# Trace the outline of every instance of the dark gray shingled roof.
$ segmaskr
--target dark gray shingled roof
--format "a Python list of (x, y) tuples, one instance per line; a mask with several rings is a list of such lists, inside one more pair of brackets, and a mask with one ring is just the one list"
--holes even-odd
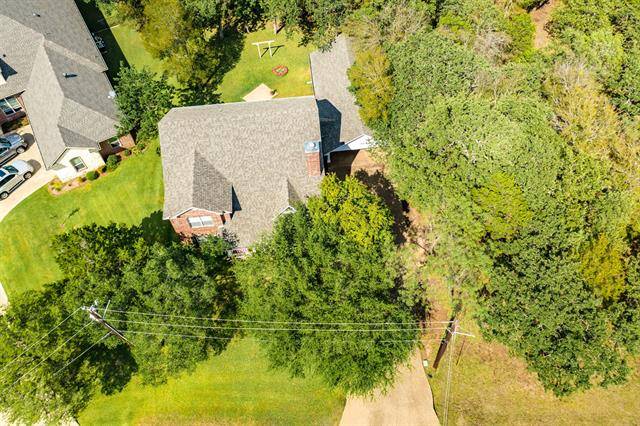
[(241, 246), (247, 246), (272, 227), (273, 220), (292, 203), (316, 193), (321, 177), (308, 177), (304, 149), (304, 142), (321, 140), (317, 106), (313, 96), (275, 99), (266, 101), (199, 106), (172, 109), (159, 123), (165, 186), (164, 219), (175, 217), (194, 207), (217, 212), (233, 210), (234, 214), (228, 229), (238, 237)]
[[(0, 98), (22, 93), (28, 115), (46, 167), (51, 167), (67, 147), (97, 148), (97, 144), (116, 135), (115, 127), (117, 118), (114, 100), (109, 98), (112, 87), (105, 73), (107, 68), (73, 0), (1, 0), (0, 15), (0, 63), (5, 83), (0, 85)], [(67, 78), (64, 73), (74, 75)]]
[(322, 131), (323, 150), (326, 154), (341, 145), (349, 142), (363, 135), (372, 135), (371, 131), (364, 125), (359, 116), (359, 110), (354, 95), (349, 91), (350, 83), (347, 73), (354, 61), (354, 57), (349, 40), (346, 35), (339, 35), (327, 51), (316, 51), (310, 54), (311, 71), (315, 96), (318, 102)]

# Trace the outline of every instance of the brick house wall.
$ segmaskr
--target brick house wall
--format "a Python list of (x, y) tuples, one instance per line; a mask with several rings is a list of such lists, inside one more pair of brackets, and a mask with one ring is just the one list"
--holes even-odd
[(118, 138), (120, 142), (120, 146), (112, 147), (110, 141), (104, 141), (99, 144), (100, 148), (100, 153), (105, 160), (109, 155), (116, 154), (125, 150), (125, 149), (129, 149), (134, 148), (135, 142), (131, 134), (127, 134)]
[(23, 101), (22, 100), (21, 96), (15, 96), (16, 100), (18, 100), (23, 109), (15, 113), (7, 115), (0, 109), (0, 125), (23, 117), (27, 115), (26, 114)]
[[(182, 239), (189, 239), (193, 237), (204, 235), (218, 234), (220, 227), (231, 220), (231, 215), (228, 213), (221, 214), (217, 212), (212, 212), (207, 210), (197, 209), (193, 209), (175, 218), (169, 219), (175, 231), (180, 237)], [(208, 216), (212, 217), (215, 226), (207, 227), (192, 228), (188, 221), (188, 218), (202, 216)]]

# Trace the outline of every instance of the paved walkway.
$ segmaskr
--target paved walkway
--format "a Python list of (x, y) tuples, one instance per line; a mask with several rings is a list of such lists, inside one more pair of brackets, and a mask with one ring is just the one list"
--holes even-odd
[(34, 192), (52, 180), (55, 176), (54, 172), (46, 170), (43, 166), (43, 162), (42, 157), (37, 145), (34, 140), (30, 127), (28, 126), (18, 130), (29, 144), (27, 151), (6, 164), (9, 164), (16, 159), (24, 160), (29, 163), (34, 167), (35, 171), (33, 176), (19, 187), (5, 200), (0, 201), (0, 222), (6, 217), (12, 209)]
[(398, 374), (395, 384), (385, 395), (377, 390), (372, 398), (348, 398), (339, 426), (435, 426), (440, 424), (433, 406), (433, 396), (422, 363), (422, 357), (418, 349), (412, 357), (410, 366), (401, 366), (398, 370)]
[(254, 89), (249, 93), (243, 97), (243, 100), (247, 102), (252, 102), (268, 100), (272, 99), (276, 96), (273, 90), (263, 83)]

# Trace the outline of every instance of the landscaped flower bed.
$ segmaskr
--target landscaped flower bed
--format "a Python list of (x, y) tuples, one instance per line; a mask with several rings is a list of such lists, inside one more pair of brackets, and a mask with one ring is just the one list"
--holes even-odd
[[(132, 154), (130, 150), (126, 150), (116, 154), (110, 155), (107, 163), (98, 169), (89, 171), (83, 175), (67, 182), (62, 182), (57, 178), (48, 183), (48, 191), (53, 195), (59, 195), (79, 187), (84, 186), (90, 182), (94, 181), (116, 169), (122, 160)], [(114, 161), (109, 159), (114, 158)]]
[(273, 74), (274, 74), (281, 77), (287, 74), (289, 70), (285, 65), (276, 65), (272, 70)]

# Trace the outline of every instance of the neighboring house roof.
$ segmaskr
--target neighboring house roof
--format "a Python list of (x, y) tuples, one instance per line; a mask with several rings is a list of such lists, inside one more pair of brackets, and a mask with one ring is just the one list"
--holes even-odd
[(321, 176), (308, 176), (304, 146), (304, 142), (321, 140), (317, 106), (313, 96), (235, 103), (179, 108), (172, 109), (159, 123), (165, 186), (164, 218), (173, 218), (193, 208), (219, 212), (234, 212), (233, 219), (227, 228), (238, 237), (241, 246), (247, 246), (272, 227), (273, 220), (293, 203), (317, 192)]
[(354, 56), (347, 36), (339, 35), (327, 51), (316, 51), (310, 54), (310, 58), (312, 77), (315, 96), (318, 102), (318, 107), (320, 115), (324, 153), (327, 154), (339, 147), (352, 141), (364, 135), (372, 135), (371, 131), (364, 125), (359, 115), (359, 109), (355, 97), (349, 90), (350, 84), (347, 72), (354, 62)]
[(0, 68), (5, 81), (0, 87), (0, 98), (24, 93), (22, 97), (46, 167), (51, 167), (67, 148), (97, 148), (98, 143), (116, 135), (117, 116), (114, 101), (110, 95), (113, 89), (105, 73), (107, 68), (73, 0), (2, 0), (0, 11)]

